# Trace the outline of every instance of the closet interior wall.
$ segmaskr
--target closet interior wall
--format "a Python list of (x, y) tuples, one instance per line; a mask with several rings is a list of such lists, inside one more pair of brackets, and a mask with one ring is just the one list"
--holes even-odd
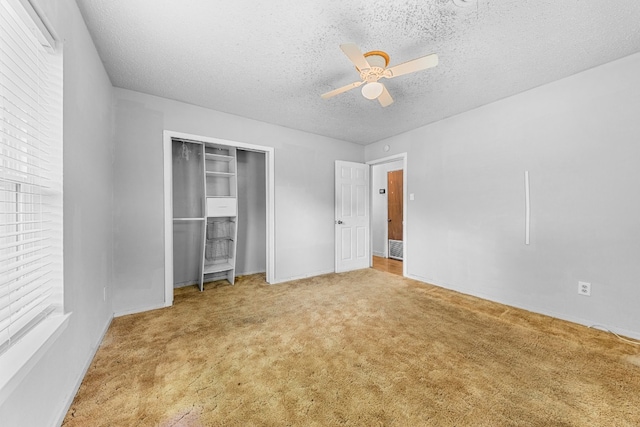
[(238, 224), (236, 270), (236, 275), (242, 275), (266, 272), (266, 192), (265, 153), (238, 149), (237, 154), (238, 182)]
[(173, 141), (172, 146), (172, 179), (173, 189), (172, 193), (173, 201), (173, 258), (174, 288), (196, 284), (200, 281), (202, 253), (202, 241), (204, 222), (202, 218), (203, 205), (204, 182), (202, 176), (203, 164), (202, 145), (196, 143)]

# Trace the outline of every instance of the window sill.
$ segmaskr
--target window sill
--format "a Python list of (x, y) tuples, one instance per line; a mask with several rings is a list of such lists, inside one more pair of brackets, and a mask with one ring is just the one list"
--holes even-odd
[(43, 321), (32, 330), (29, 333), (0, 356), (0, 405), (2, 405), (11, 394), (66, 328), (70, 317), (71, 313), (65, 314), (53, 315)]

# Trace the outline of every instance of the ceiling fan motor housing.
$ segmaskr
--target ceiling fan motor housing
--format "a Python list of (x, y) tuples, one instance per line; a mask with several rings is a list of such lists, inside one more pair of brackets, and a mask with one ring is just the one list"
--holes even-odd
[(379, 80), (383, 75), (384, 69), (379, 67), (372, 67), (372, 68), (361, 71), (360, 75), (363, 81), (368, 82), (375, 82)]
[(358, 69), (361, 77), (364, 82), (375, 82), (382, 78), (385, 69), (389, 62), (389, 56), (385, 52), (379, 51), (372, 51), (364, 54), (364, 56), (371, 67), (367, 69), (362, 70)]

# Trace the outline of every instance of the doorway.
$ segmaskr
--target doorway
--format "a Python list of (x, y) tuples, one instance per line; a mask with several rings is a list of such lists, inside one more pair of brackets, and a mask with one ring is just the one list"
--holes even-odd
[(401, 272), (403, 276), (407, 276), (407, 261), (408, 257), (407, 242), (407, 178), (407, 169), (406, 152), (395, 155), (367, 162), (371, 168), (371, 256), (371, 267), (388, 268), (388, 264), (393, 264), (393, 269), (395, 273)]

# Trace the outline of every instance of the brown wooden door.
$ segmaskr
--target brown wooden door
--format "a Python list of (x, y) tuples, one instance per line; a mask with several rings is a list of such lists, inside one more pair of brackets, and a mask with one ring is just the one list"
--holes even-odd
[(393, 240), (403, 240), (403, 170), (399, 170), (389, 172), (388, 173), (388, 181), (387, 185), (388, 193), (388, 239)]

